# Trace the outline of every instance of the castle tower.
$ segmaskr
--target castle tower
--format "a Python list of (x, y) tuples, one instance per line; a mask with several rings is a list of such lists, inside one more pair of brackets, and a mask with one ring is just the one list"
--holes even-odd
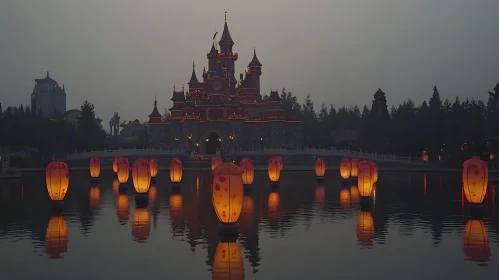
[(229, 74), (230, 78), (230, 94), (234, 93), (237, 82), (234, 75), (235, 73), (235, 62), (238, 58), (238, 54), (233, 52), (234, 41), (233, 41), (228, 28), (227, 19), (227, 12), (225, 12), (225, 20), (223, 32), (221, 38), (219, 42), (220, 50), (219, 59), (223, 64)]
[(149, 118), (149, 124), (153, 124), (160, 123), (162, 118), (162, 116), (158, 111), (157, 106), (157, 102), (156, 97), (155, 95), (154, 106), (152, 113), (148, 116)]
[(248, 66), (249, 66), (251, 74), (252, 74), (252, 84), (257, 90), (258, 94), (260, 94), (260, 77), (262, 74), (262, 65), (258, 59), (256, 55), (256, 49), (254, 49), (254, 54), (252, 59)]

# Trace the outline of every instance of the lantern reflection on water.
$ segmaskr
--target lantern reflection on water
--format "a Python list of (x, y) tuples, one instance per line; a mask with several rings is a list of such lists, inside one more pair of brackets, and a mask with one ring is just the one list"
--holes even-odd
[(340, 206), (343, 208), (349, 208), (350, 206), (351, 195), (349, 190), (347, 189), (342, 189), (340, 192)]
[(169, 210), (170, 218), (172, 222), (172, 226), (174, 230), (178, 229), (178, 226), (182, 224), (183, 220), (182, 211), (183, 203), (183, 199), (181, 194), (176, 193), (172, 193), (170, 196), (169, 201)]
[(46, 186), (50, 197), (52, 201), (62, 201), (64, 198), (67, 192), (69, 181), (69, 172), (67, 164), (57, 159), (50, 163), (47, 167), (46, 172)]
[(254, 180), (254, 167), (252, 161), (248, 158), (242, 158), (240, 162), (240, 166), (243, 171), (242, 177), (243, 181), (243, 184), (248, 185), (252, 184)]
[(156, 204), (157, 198), (157, 190), (156, 186), (151, 186), (148, 193), (149, 199), (149, 200), (153, 205)]
[(90, 170), (90, 174), (92, 178), (98, 178), (100, 175), (100, 159), (95, 157), (94, 157), (90, 159), (89, 170)]
[(343, 158), (340, 162), (340, 176), (345, 180), (349, 179), (350, 176), (352, 172), (352, 165), (351, 161), (347, 158)]
[(479, 220), (468, 220), (465, 227), (463, 237), (463, 254), (471, 260), (477, 262), (488, 262), (491, 255), (491, 253), (489, 241), (488, 234), (483, 221)]
[(325, 194), (324, 185), (320, 184), (322, 185), (317, 185), (315, 189), (315, 202), (319, 204), (323, 204), (325, 200)]
[(268, 198), (268, 211), (271, 212), (276, 212), (278, 208), (280, 200), (280, 196), (278, 192), (270, 192)]
[(324, 177), (326, 170), (326, 164), (323, 158), (318, 158), (316, 159), (315, 168), (315, 172), (317, 177), (320, 178)]
[(133, 240), (139, 243), (145, 242), (148, 238), (150, 234), (150, 216), (149, 212), (147, 208), (136, 208), (134, 214), (133, 220), (132, 231)]
[(90, 206), (91, 209), (96, 209), (100, 204), (100, 190), (98, 186), (95, 186), (90, 188), (90, 192), (89, 196)]
[(116, 194), (118, 194), (119, 190), (119, 186), (120, 184), (118, 180), (119, 179), (113, 179), (112, 186), (113, 192)]
[(357, 158), (353, 158), (351, 161), (351, 169), (350, 176), (355, 178), (356, 177), (358, 176), (358, 170), (359, 160)]
[(482, 203), (485, 197), (487, 189), (488, 177), (488, 169), (487, 164), (483, 161), (479, 159), (481, 158), (476, 156), (468, 160), (463, 163), (463, 171), (462, 176), (464, 191), (466, 198), (468, 202), (474, 204), (478, 204)]
[(219, 242), (216, 248), (215, 253), (213, 264), (212, 275), (212, 280), (224, 280), (228, 279), (233, 280), (244, 280), (244, 272), (243, 261), (241, 253), (240, 248), (236, 242)]
[[(242, 208), (244, 190), (242, 180), (242, 170), (232, 162), (224, 162), (213, 170), (212, 195), (212, 202), (219, 220), (222, 225), (227, 225), (234, 226), (240, 215)], [(221, 230), (225, 230), (223, 227)]]
[(116, 208), (117, 206), (117, 212), (118, 220), (121, 225), (125, 225), (128, 223), (129, 215), (129, 200), (127, 195), (125, 194), (119, 194), (118, 196), (117, 203)]
[(356, 202), (359, 201), (359, 190), (357, 186), (356, 185), (352, 185), (350, 188), (350, 198), (352, 202)]
[(359, 214), (357, 225), (356, 227), (356, 231), (358, 242), (359, 244), (363, 246), (371, 246), (373, 243), (372, 239), (374, 238), (374, 223), (371, 212), (363, 211)]
[(49, 254), (51, 258), (61, 258), (60, 254), (67, 252), (68, 242), (68, 231), (67, 226), (62, 216), (52, 216), (48, 224), (46, 232), (45, 243), (45, 251)]

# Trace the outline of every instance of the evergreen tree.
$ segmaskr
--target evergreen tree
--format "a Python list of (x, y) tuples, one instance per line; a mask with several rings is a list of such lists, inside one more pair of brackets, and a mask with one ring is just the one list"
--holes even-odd
[(78, 119), (77, 132), (79, 140), (79, 148), (87, 150), (103, 148), (105, 144), (106, 134), (101, 125), (97, 121), (95, 117), (94, 109), (94, 105), (86, 100), (81, 107), (81, 115)]
[(384, 92), (380, 88), (374, 95), (372, 103), (368, 125), (368, 129), (369, 143), (370, 148), (374, 150), (386, 151), (390, 151), (390, 144), (391, 140), (390, 135), (390, 116), (388, 112), (386, 96)]

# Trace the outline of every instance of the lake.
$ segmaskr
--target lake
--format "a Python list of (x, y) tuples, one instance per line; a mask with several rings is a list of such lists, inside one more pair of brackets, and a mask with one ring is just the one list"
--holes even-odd
[(371, 210), (361, 211), (356, 190), (342, 185), (338, 172), (327, 172), (324, 183), (317, 183), (314, 172), (282, 172), (280, 188), (273, 192), (265, 172), (257, 172), (251, 194), (245, 194), (242, 213), (238, 222), (238, 239), (236, 243), (219, 242), (219, 223), (211, 201), (211, 172), (184, 172), (180, 193), (172, 193), (168, 172), (161, 172), (149, 192), (148, 209), (136, 209), (133, 188), (130, 177), (127, 194), (119, 194), (111, 171), (103, 171), (98, 187), (91, 187), (89, 172), (71, 172), (69, 189), (65, 198), (62, 216), (52, 216), (50, 200), (45, 187), (45, 173), (27, 173), (18, 181), (0, 181), (0, 243), (2, 279), (243, 279), (387, 279), (473, 279), (478, 276), (494, 280), (499, 270), (499, 217), (492, 184), (485, 199), (482, 219), (471, 218), (462, 200), (460, 173), (420, 173), (380, 172)]

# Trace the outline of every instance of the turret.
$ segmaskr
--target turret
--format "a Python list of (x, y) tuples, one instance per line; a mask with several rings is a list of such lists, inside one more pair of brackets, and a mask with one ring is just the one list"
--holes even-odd
[(260, 94), (260, 77), (262, 73), (262, 65), (258, 59), (256, 55), (256, 49), (254, 49), (254, 54), (252, 59), (248, 66), (252, 75), (252, 82), (253, 86), (257, 89), (258, 94)]
[(169, 109), (171, 112), (171, 118), (172, 120), (181, 119), (183, 118), (183, 111), (185, 104), (185, 95), (183, 86), (181, 91), (176, 91), (175, 87), (174, 85), (173, 94), (171, 100), (173, 102), (173, 106)]
[(156, 97), (155, 95), (154, 106), (152, 113), (148, 116), (149, 118), (149, 124), (153, 124), (160, 123), (162, 118), (162, 116), (158, 111), (157, 106), (157, 102)]
[(225, 12), (225, 18), (224, 29), (221, 38), (219, 42), (221, 53), (228, 54), (229, 54), (233, 53), (232, 48), (234, 44), (229, 31), (227, 23), (227, 12)]

